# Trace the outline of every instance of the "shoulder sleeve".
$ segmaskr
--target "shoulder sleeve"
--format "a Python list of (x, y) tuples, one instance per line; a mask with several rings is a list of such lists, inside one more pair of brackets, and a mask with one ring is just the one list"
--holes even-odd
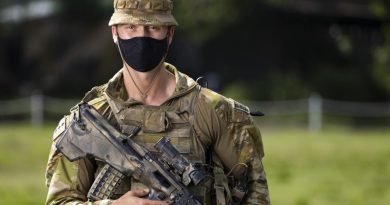
[(225, 173), (231, 172), (236, 180), (241, 178), (246, 171), (248, 192), (247, 197), (242, 204), (269, 204), (268, 186), (262, 161), (264, 154), (263, 144), (260, 132), (249, 113), (249, 109), (245, 106), (231, 99), (226, 98), (205, 88), (200, 94), (199, 101), (195, 110), (195, 129), (198, 135), (203, 135), (203, 138), (208, 138), (215, 153), (221, 161), (225, 169)]
[(46, 184), (48, 188), (48, 192), (46, 204), (66, 204), (69, 202), (87, 202), (86, 196), (90, 186), (93, 182), (94, 171), (95, 169), (94, 162), (90, 159), (82, 159), (72, 162), (68, 160), (60, 153), (56, 149), (55, 144), (60, 135), (68, 128), (77, 111), (72, 111), (70, 115), (65, 116), (60, 122), (53, 134), (53, 140), (46, 170)]
[(195, 131), (207, 147), (214, 144), (217, 139), (217, 136), (221, 135), (223, 131), (223, 128), (227, 126), (227, 119), (225, 113), (219, 111), (225, 109), (227, 105), (223, 100), (223, 96), (220, 95), (208, 89), (202, 88), (200, 92), (196, 104), (195, 102), (194, 117), (194, 127)]
[[(94, 159), (90, 158), (85, 158), (72, 162), (68, 160), (60, 153), (55, 149), (55, 144), (60, 135), (69, 127), (73, 119), (77, 117), (78, 113), (78, 108), (76, 105), (71, 111), (69, 115), (63, 117), (59, 123), (53, 134), (53, 140), (46, 170), (46, 184), (48, 188), (48, 193), (46, 201), (46, 205), (69, 204), (92, 205), (107, 205), (111, 203), (111, 200), (106, 200), (94, 202), (88, 202), (86, 196), (94, 180), (96, 169), (96, 163)], [(110, 117), (110, 113), (109, 106), (105, 104), (103, 99), (96, 97), (86, 102), (95, 107), (104, 117)]]

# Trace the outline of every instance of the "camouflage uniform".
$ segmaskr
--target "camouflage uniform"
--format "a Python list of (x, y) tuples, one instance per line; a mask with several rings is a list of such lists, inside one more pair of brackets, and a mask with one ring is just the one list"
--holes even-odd
[[(226, 98), (206, 88), (202, 88), (191, 78), (181, 73), (172, 65), (165, 63), (164, 67), (176, 77), (176, 88), (174, 94), (160, 106), (147, 106), (128, 97), (124, 84), (122, 71), (118, 72), (108, 83), (94, 88), (86, 94), (82, 101), (91, 105), (114, 126), (123, 133), (128, 134), (136, 126), (142, 127), (141, 132), (133, 139), (154, 152), (153, 145), (163, 136), (167, 137), (176, 148), (190, 160), (205, 163), (211, 158), (214, 174), (214, 184), (194, 187), (189, 187), (196, 196), (206, 204), (212, 204), (210, 193), (216, 192), (218, 205), (228, 204), (234, 194), (228, 185), (228, 176), (237, 180), (244, 180), (248, 188), (248, 192), (242, 204), (259, 204), (266, 205), (270, 203), (266, 178), (261, 160), (264, 155), (261, 136), (250, 115), (247, 107), (231, 99)], [(68, 204), (103, 205), (112, 203), (110, 199), (93, 202), (88, 201), (87, 194), (96, 177), (104, 165), (100, 160), (88, 157), (72, 162), (68, 161), (64, 156), (55, 149), (54, 144), (58, 138), (70, 124), (71, 120), (77, 115), (77, 105), (69, 115), (64, 117), (60, 122), (53, 135), (53, 144), (50, 154), (46, 172), (46, 183), (49, 188), (46, 204)], [(177, 25), (176, 21), (171, 14), (172, 4), (171, 0), (114, 0), (115, 11), (108, 25), (127, 23), (150, 25)], [(118, 198), (129, 190), (141, 188), (145, 185), (128, 176), (124, 181), (111, 199)]]
[[(266, 178), (261, 159), (264, 155), (260, 133), (249, 114), (247, 108), (208, 89), (199, 87), (191, 78), (179, 72), (171, 65), (165, 64), (166, 69), (175, 74), (177, 84), (174, 95), (162, 105), (157, 107), (144, 106), (138, 102), (128, 98), (123, 84), (122, 71), (116, 74), (107, 84), (94, 88), (86, 94), (83, 100), (96, 108), (103, 116), (124, 133), (131, 131), (132, 126), (142, 124), (142, 130), (135, 140), (152, 149), (150, 145), (154, 143), (163, 135), (169, 137), (176, 148), (191, 160), (205, 162), (207, 149), (211, 148), (221, 163), (225, 174), (231, 170), (236, 178), (240, 178), (241, 168), (237, 169), (233, 167), (240, 163), (248, 164), (248, 194), (243, 204), (269, 204), (269, 198)], [(70, 162), (52, 147), (46, 174), (47, 184), (49, 190), (46, 204), (106, 204), (110, 201), (87, 202), (86, 194), (103, 165), (101, 162), (88, 158)], [(62, 119), (54, 134), (53, 141), (65, 130), (73, 116), (73, 112)], [(139, 184), (129, 179), (125, 180), (129, 183), (124, 183), (117, 193), (118, 197), (133, 188), (139, 188)], [(203, 197), (212, 187), (202, 189), (197, 195)], [(186, 112), (193, 108), (193, 114)], [(209, 201), (205, 197), (203, 201)]]

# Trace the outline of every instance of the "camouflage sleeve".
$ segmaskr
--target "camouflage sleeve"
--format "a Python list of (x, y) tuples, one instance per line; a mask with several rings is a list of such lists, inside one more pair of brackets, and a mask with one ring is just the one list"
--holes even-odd
[[(76, 113), (74, 110), (70, 115), (64, 117), (60, 122), (53, 135), (53, 141), (46, 170), (46, 184), (48, 188), (48, 193), (45, 205), (109, 205), (113, 201), (105, 200), (93, 202), (89, 202), (87, 198), (87, 194), (91, 186), (94, 181), (96, 169), (97, 169), (95, 159), (85, 158), (72, 162), (68, 160), (60, 153), (55, 149), (55, 143), (58, 138), (66, 129), (70, 125), (71, 121)], [(103, 106), (98, 110), (102, 112), (107, 110)]]
[(265, 171), (261, 160), (264, 155), (263, 146), (259, 129), (255, 125), (251, 119), (251, 123), (241, 126), (236, 127), (239, 131), (235, 132), (242, 138), (235, 142), (240, 145), (239, 158), (239, 162), (245, 162), (249, 165), (248, 178), (248, 192), (247, 196), (242, 204), (256, 204), (269, 205), (270, 201), (267, 182)]
[(262, 160), (264, 153), (262, 140), (260, 132), (249, 113), (249, 109), (245, 106), (211, 91), (205, 90), (200, 96), (199, 101), (204, 103), (198, 103), (196, 111), (198, 115), (195, 122), (196, 126), (195, 129), (201, 136), (210, 136), (209, 142), (211, 142), (213, 149), (225, 167), (225, 173), (231, 172), (236, 179), (240, 179), (243, 175), (244, 164), (248, 167), (247, 172), (247, 183), (248, 193), (241, 204), (257, 204), (266, 205), (270, 204), (267, 182), (263, 165)]

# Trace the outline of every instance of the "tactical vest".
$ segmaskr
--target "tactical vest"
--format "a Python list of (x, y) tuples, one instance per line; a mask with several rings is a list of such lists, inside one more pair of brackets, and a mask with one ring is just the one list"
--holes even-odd
[[(179, 97), (169, 100), (169, 103), (159, 106), (151, 106), (143, 105), (137, 102), (130, 102), (124, 101), (120, 98), (116, 98), (107, 93), (104, 93), (111, 110), (117, 121), (120, 131), (125, 134), (131, 134), (134, 128), (141, 127), (141, 131), (133, 138), (134, 141), (145, 146), (148, 150), (157, 154), (154, 146), (163, 136), (169, 139), (175, 148), (192, 162), (197, 162), (206, 163), (206, 154), (208, 147), (204, 146), (195, 133), (193, 126), (194, 116), (195, 118), (194, 108), (197, 101), (200, 90), (200, 85), (194, 85), (188, 92), (184, 93)], [(198, 186), (196, 187), (189, 187), (192, 192), (201, 200), (206, 204), (211, 204), (209, 194), (211, 190), (209, 186)], [(123, 194), (127, 191), (146, 187), (142, 184), (131, 177), (130, 183), (122, 183), (122, 185), (118, 190), (116, 195), (119, 196)]]

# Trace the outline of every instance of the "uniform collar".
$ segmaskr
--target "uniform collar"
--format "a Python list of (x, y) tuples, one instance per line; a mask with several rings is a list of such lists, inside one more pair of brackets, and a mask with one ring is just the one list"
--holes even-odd
[[(123, 69), (122, 69), (111, 78), (107, 84), (107, 88), (105, 91), (106, 94), (115, 99), (121, 101), (126, 104), (141, 104), (133, 99), (128, 97), (124, 84), (123, 77)], [(176, 82), (176, 88), (173, 94), (168, 100), (178, 97), (190, 91), (196, 87), (197, 83), (193, 79), (177, 70), (176, 67), (168, 63), (164, 63), (164, 68), (173, 74), (174, 74)]]

